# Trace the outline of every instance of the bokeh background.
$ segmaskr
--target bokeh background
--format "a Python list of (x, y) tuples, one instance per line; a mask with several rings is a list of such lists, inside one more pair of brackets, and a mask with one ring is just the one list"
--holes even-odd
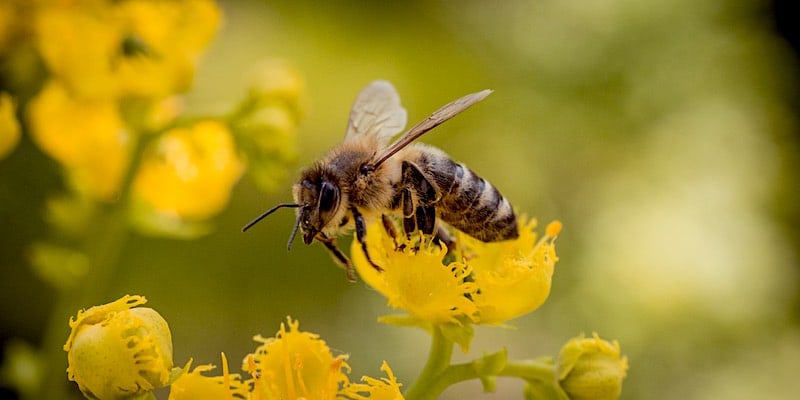
[[(225, 22), (199, 63), (193, 87), (186, 95), (186, 110), (199, 116), (224, 112), (243, 95), (248, 71), (264, 60), (281, 59), (304, 78), (303, 116), (296, 134), (297, 159), (276, 191), (265, 193), (246, 179), (235, 186), (229, 205), (214, 219), (212, 233), (189, 241), (131, 234), (123, 245), (114, 276), (96, 304), (128, 294), (142, 294), (171, 324), (177, 362), (218, 363), (221, 350), (235, 363), (254, 349), (252, 334), (272, 335), (288, 315), (300, 320), (302, 328), (320, 334), (335, 351), (349, 354), (354, 377), (376, 374), (382, 360), (388, 360), (401, 382), (412, 382), (427, 356), (428, 337), (424, 332), (381, 325), (375, 319), (390, 312), (383, 298), (360, 282), (350, 285), (320, 245), (307, 247), (298, 241), (289, 253), (285, 243), (294, 220), (291, 211), (279, 212), (243, 235), (241, 226), (266, 208), (290, 199), (290, 186), (299, 169), (342, 140), (350, 105), (358, 90), (373, 79), (388, 79), (398, 88), (412, 124), (455, 97), (489, 87), (496, 90), (489, 98), (421, 139), (444, 150), (498, 186), (519, 210), (545, 223), (557, 219), (564, 223), (552, 293), (542, 309), (513, 322), (515, 329), (479, 327), (468, 358), (506, 346), (514, 359), (556, 354), (562, 343), (580, 332), (618, 339), (631, 364), (622, 399), (790, 399), (800, 392), (800, 271), (798, 267), (798, 98), (796, 50), (780, 30), (791, 22), (789, 6), (757, 0), (732, 1), (541, 0), (496, 2), (356, 2), (228, 1), (221, 3)], [(29, 355), (33, 366), (49, 320), (62, 320), (65, 339), (70, 312), (53, 316), (58, 293), (30, 269), (30, 245), (49, 234), (43, 213), (46, 199), (64, 190), (60, 168), (24, 135), (14, 152), (0, 161), (0, 334), (6, 359), (12, 350)], [(500, 379), (496, 394), (482, 394), (477, 381), (448, 389), (443, 399), (521, 398), (522, 382)], [(48, 365), (63, 381), (38, 380), (36, 372), (26, 376), (38, 385), (66, 385), (66, 355), (61, 365)], [(3, 364), (3, 396), (17, 396), (8, 361)]]

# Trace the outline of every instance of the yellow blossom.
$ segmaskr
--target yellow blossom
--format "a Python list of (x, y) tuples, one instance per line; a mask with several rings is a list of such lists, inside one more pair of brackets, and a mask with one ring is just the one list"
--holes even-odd
[(386, 378), (377, 379), (366, 376), (362, 377), (362, 384), (357, 384), (353, 383), (346, 387), (342, 392), (345, 397), (355, 400), (402, 400), (403, 396), (400, 390), (401, 384), (397, 382), (396, 378), (388, 364), (384, 361), (380, 369), (385, 372), (387, 376)]
[(379, 272), (367, 262), (359, 243), (354, 240), (351, 250), (354, 265), (364, 281), (387, 297), (390, 306), (403, 309), (418, 320), (436, 323), (454, 323), (458, 325), (466, 320), (474, 323), (499, 324), (533, 311), (541, 305), (549, 295), (553, 270), (557, 259), (553, 242), (562, 227), (558, 221), (547, 226), (545, 235), (538, 240), (535, 232), (536, 222), (520, 220), (520, 235), (517, 239), (496, 243), (485, 243), (461, 233), (457, 235), (454, 253), (457, 261), (443, 264), (447, 250), (431, 243), (426, 237), (418, 247), (407, 239), (399, 238), (404, 243), (396, 243), (379, 223), (367, 228), (367, 249), (373, 262), (384, 270)]
[(462, 262), (443, 263), (447, 250), (424, 239), (417, 252), (414, 243), (407, 241), (402, 249), (397, 249), (395, 243), (382, 226), (376, 223), (368, 226), (366, 241), (370, 259), (383, 270), (379, 272), (367, 261), (357, 240), (353, 241), (351, 252), (354, 266), (364, 281), (387, 297), (390, 306), (404, 310), (419, 320), (436, 323), (452, 323), (459, 324), (462, 318), (475, 319), (478, 309), (470, 299), (479, 290), (475, 283), (467, 281), (472, 269)]
[(111, 7), (103, 1), (96, 2), (59, 2), (39, 7), (34, 24), (37, 47), (45, 63), (55, 78), (60, 80), (74, 93), (79, 97), (95, 99), (102, 98), (109, 98), (115, 94), (116, 85), (111, 68), (116, 64), (111, 61), (120, 55), (123, 30), (121, 26), (113, 21)]
[(133, 96), (160, 97), (187, 90), (193, 79), (196, 61), (201, 52), (214, 36), (221, 19), (221, 13), (215, 2), (208, 0), (164, 1), (152, 0), (118, 1), (115, 14), (126, 28), (123, 44), (132, 44), (141, 48), (121, 60), (115, 72), (122, 93)]
[(15, 148), (20, 136), (20, 126), (16, 116), (16, 105), (12, 97), (8, 94), (4, 92), (0, 92), (0, 160), (7, 155)]
[[(171, 384), (170, 391), (169, 400), (223, 400), (246, 399), (248, 395), (249, 389), (246, 384), (242, 382), (238, 374), (229, 374), (227, 358), (222, 352), (222, 366), (223, 372), (222, 376), (206, 376), (201, 374), (215, 369), (214, 365), (202, 365), (195, 368), (192, 372), (183, 374)], [(188, 371), (191, 361), (184, 369)]]
[(164, 133), (149, 150), (145, 156), (133, 184), (134, 194), (159, 213), (178, 218), (197, 219), (207, 218), (219, 212), (228, 202), (233, 185), (237, 182), (243, 171), (243, 164), (238, 157), (232, 136), (224, 124), (211, 120), (199, 122), (190, 127), (175, 128)]
[(80, 311), (75, 319), (70, 319), (71, 333), (64, 347), (68, 354), (68, 378), (78, 384), (81, 391), (89, 398), (104, 399), (121, 399), (144, 394), (156, 388), (167, 385), (173, 365), (171, 335), (167, 323), (155, 310), (148, 308), (132, 308), (147, 302), (144, 297), (127, 295), (114, 302)]
[(560, 222), (554, 222), (547, 226), (544, 237), (537, 240), (535, 229), (537, 224), (535, 220), (528, 221), (520, 220), (519, 238), (497, 243), (485, 243), (461, 233), (458, 234), (458, 245), (473, 270), (473, 279), (480, 289), (474, 300), (479, 310), (479, 322), (485, 324), (499, 324), (531, 312), (543, 304), (549, 295), (554, 266), (558, 259), (556, 255), (554, 241), (561, 228)]
[(71, 180), (79, 191), (87, 193), (96, 199), (111, 200), (117, 193), (129, 161), (129, 155), (132, 145), (130, 135), (124, 126), (116, 105), (113, 101), (76, 99), (58, 81), (49, 81), (28, 104), (27, 116), (33, 139), (43, 151), (64, 165)]
[(345, 361), (347, 357), (342, 355), (334, 357), (327, 345), (318, 335), (299, 331), (299, 322), (288, 319), (288, 328), (282, 323), (280, 329), (274, 338), (264, 338), (259, 335), (253, 339), (261, 344), (255, 352), (246, 357), (243, 368), (253, 376), (253, 385), (252, 400), (298, 400), (302, 399), (331, 400), (336, 399), (340, 389), (348, 384), (348, 378), (344, 371), (349, 371), (349, 367)]
[(38, 49), (50, 71), (80, 97), (103, 98), (126, 96), (161, 97), (187, 89), (192, 79), (197, 56), (216, 31), (220, 18), (220, 11), (214, 2), (209, 0), (192, 0), (172, 2), (150, 0), (58, 2), (38, 9), (35, 27)]
[(556, 377), (560, 386), (571, 400), (614, 400), (620, 396), (622, 388), (622, 382), (625, 378), (628, 367), (627, 357), (621, 356), (620, 344), (616, 341), (610, 343), (601, 339), (595, 332), (592, 338), (576, 337), (567, 342), (562, 348), (558, 357), (556, 369)]

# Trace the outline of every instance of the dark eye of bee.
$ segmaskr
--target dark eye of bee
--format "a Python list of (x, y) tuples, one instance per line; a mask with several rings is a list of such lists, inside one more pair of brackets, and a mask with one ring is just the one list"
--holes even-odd
[(329, 182), (323, 180), (320, 190), (319, 202), (318, 207), (320, 214), (329, 213), (335, 210), (338, 205), (339, 201), (339, 192), (338, 188)]

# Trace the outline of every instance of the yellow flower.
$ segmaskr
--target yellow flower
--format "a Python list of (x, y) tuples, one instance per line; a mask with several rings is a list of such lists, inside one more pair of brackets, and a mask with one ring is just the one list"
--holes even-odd
[(127, 295), (114, 302), (80, 311), (75, 319), (70, 319), (71, 333), (64, 347), (68, 354), (68, 378), (78, 384), (81, 391), (89, 398), (106, 399), (119, 399), (141, 395), (167, 384), (173, 364), (171, 335), (167, 323), (155, 310), (148, 308), (132, 308), (147, 302), (144, 297)]
[(617, 341), (610, 343), (601, 339), (595, 332), (592, 338), (576, 337), (567, 342), (562, 348), (558, 357), (556, 369), (556, 376), (560, 386), (571, 400), (614, 400), (620, 396), (624, 379), (628, 368), (627, 358), (621, 355), (620, 345)]
[(20, 126), (15, 114), (16, 110), (16, 105), (12, 97), (8, 94), (4, 92), (0, 92), (0, 159), (4, 158), (14, 149), (20, 138)]
[(345, 397), (355, 400), (402, 400), (403, 396), (400, 390), (401, 384), (397, 382), (396, 378), (388, 364), (384, 361), (380, 369), (387, 374), (387, 378), (376, 379), (366, 376), (362, 377), (362, 384), (357, 384), (353, 383), (346, 387), (342, 392)]
[(129, 155), (132, 145), (130, 135), (124, 126), (115, 102), (103, 100), (82, 100), (72, 97), (65, 87), (56, 81), (49, 81), (29, 103), (27, 113), (28, 121), (34, 141), (43, 151), (64, 165), (74, 186), (80, 191), (98, 199), (111, 200), (116, 196), (129, 161)]
[(259, 335), (254, 337), (255, 341), (262, 343), (253, 354), (247, 355), (243, 368), (253, 376), (253, 387), (252, 400), (297, 400), (301, 399), (330, 400), (336, 399), (340, 389), (349, 383), (345, 370), (349, 371), (349, 367), (345, 361), (347, 357), (342, 355), (334, 357), (327, 345), (318, 335), (299, 331), (299, 322), (288, 319), (288, 330), (282, 322), (280, 329), (274, 338), (264, 338)]
[(123, 35), (123, 28), (114, 21), (113, 13), (109, 4), (103, 1), (96, 2), (56, 2), (38, 7), (34, 26), (37, 47), (45, 63), (53, 75), (67, 86), (71, 92), (79, 97), (92, 99), (109, 98), (116, 94), (116, 82), (111, 69), (117, 63), (111, 61), (120, 55)]
[(477, 284), (465, 280), (473, 272), (469, 266), (461, 262), (442, 264), (447, 251), (425, 239), (416, 252), (414, 243), (406, 241), (403, 249), (396, 249), (395, 243), (382, 226), (376, 222), (367, 228), (367, 249), (373, 262), (382, 268), (381, 272), (377, 271), (367, 261), (357, 240), (353, 241), (351, 251), (354, 266), (364, 281), (387, 297), (388, 302), (391, 307), (403, 309), (417, 319), (434, 323), (452, 323), (459, 324), (463, 318), (475, 319), (478, 309), (470, 299), (478, 290)]
[(187, 89), (192, 80), (196, 58), (215, 33), (220, 20), (220, 11), (214, 2), (207, 0), (191, 0), (176, 2), (145, 0), (113, 1), (91, 1), (61, 2), (39, 7), (35, 25), (38, 49), (50, 71), (79, 96), (94, 99), (127, 96), (158, 98)]
[(399, 247), (380, 224), (374, 224), (367, 228), (367, 249), (372, 260), (384, 270), (378, 273), (365, 259), (359, 243), (354, 240), (351, 250), (354, 265), (364, 281), (387, 297), (390, 306), (404, 309), (416, 319), (439, 324), (446, 323), (458, 324), (468, 321), (475, 323), (498, 324), (533, 311), (545, 301), (549, 294), (554, 265), (557, 260), (553, 241), (561, 229), (560, 222), (550, 223), (543, 238), (537, 240), (535, 221), (521, 221), (520, 238), (498, 243), (485, 243), (461, 233), (457, 234), (454, 254), (459, 261), (443, 264), (447, 250), (431, 243), (427, 237), (419, 247), (405, 238)]
[(132, 50), (128, 56), (121, 59), (115, 72), (122, 93), (133, 96), (148, 97), (160, 97), (187, 90), (193, 79), (196, 61), (200, 53), (211, 40), (216, 32), (221, 20), (221, 12), (215, 2), (208, 0), (164, 1), (152, 0), (118, 1), (115, 11), (115, 15), (126, 29), (122, 42), (122, 46)]
[[(249, 389), (246, 384), (242, 382), (238, 374), (229, 374), (228, 363), (225, 354), (221, 354), (222, 362), (223, 375), (210, 377), (201, 374), (210, 371), (216, 368), (212, 365), (202, 365), (197, 367), (190, 373), (184, 373), (170, 385), (170, 391), (169, 400), (202, 400), (206, 399), (213, 400), (223, 400), (246, 399), (248, 395)], [(185, 367), (185, 371), (189, 369), (191, 362)]]
[(209, 120), (199, 122), (188, 128), (175, 128), (164, 133), (149, 150), (145, 156), (133, 183), (134, 194), (159, 213), (178, 218), (195, 219), (207, 218), (219, 212), (228, 203), (232, 186), (237, 182), (243, 171), (243, 164), (237, 155), (234, 141), (225, 125), (216, 121)]
[(0, 53), (6, 53), (13, 46), (19, 43), (20, 39), (24, 34), (24, 27), (26, 20), (26, 10), (25, 3), (21, 1), (6, 1), (0, 2)]
[(537, 236), (534, 230), (537, 224), (535, 220), (528, 221), (520, 220), (520, 235), (517, 239), (496, 243), (484, 243), (459, 232), (458, 236), (459, 248), (473, 270), (473, 279), (480, 289), (474, 300), (479, 310), (479, 322), (485, 324), (499, 324), (531, 312), (543, 304), (549, 295), (554, 266), (558, 259), (556, 255), (554, 241), (561, 228), (560, 222), (552, 222), (546, 229), (545, 235), (537, 241)]

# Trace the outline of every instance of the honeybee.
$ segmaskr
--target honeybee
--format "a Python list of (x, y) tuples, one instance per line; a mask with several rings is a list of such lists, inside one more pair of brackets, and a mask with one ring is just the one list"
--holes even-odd
[(394, 236), (394, 226), (386, 215), (394, 215), (402, 219), (403, 232), (408, 235), (418, 230), (427, 236), (435, 233), (441, 241), (452, 242), (445, 229), (438, 229), (440, 220), (480, 241), (491, 242), (513, 239), (519, 236), (516, 216), (508, 200), (493, 186), (461, 163), (456, 162), (438, 148), (413, 141), (488, 96), (492, 91), (486, 90), (466, 95), (444, 106), (408, 130), (389, 146), (389, 140), (405, 128), (407, 114), (395, 89), (389, 82), (378, 80), (367, 85), (357, 96), (350, 113), (344, 141), (303, 171), (292, 189), (294, 202), (279, 204), (265, 212), (243, 227), (243, 232), (281, 207), (296, 208), (296, 220), (287, 245), (289, 250), (299, 227), (305, 244), (311, 244), (315, 239), (324, 244), (334, 258), (348, 273), (348, 277), (353, 280), (354, 274), (350, 259), (336, 246), (335, 237), (353, 229), (367, 259), (374, 268), (381, 270), (369, 257), (365, 240), (367, 225), (364, 219), (380, 216), (386, 229)]

